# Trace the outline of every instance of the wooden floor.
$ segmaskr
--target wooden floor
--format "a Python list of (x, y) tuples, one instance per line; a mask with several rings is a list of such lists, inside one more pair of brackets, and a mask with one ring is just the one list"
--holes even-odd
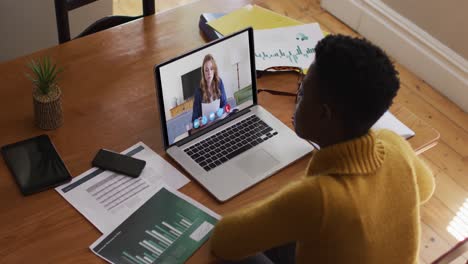
[[(113, 15), (125, 15), (134, 16), (142, 14), (142, 0), (113, 0)], [(156, 0), (155, 6), (156, 10), (156, 13), (158, 13), (178, 6), (190, 3), (197, 0)]]
[[(459, 234), (467, 236), (468, 228), (468, 115), (453, 103), (411, 72), (397, 63), (397, 68), (400, 73), (401, 87), (396, 101), (410, 110), (440, 132), (441, 137), (438, 145), (427, 151), (421, 156), (433, 170), (437, 186), (434, 196), (421, 208), (421, 223), (422, 235), (421, 242), (420, 263), (429, 263), (446, 251), (458, 241), (455, 236), (448, 231), (451, 221), (455, 230), (460, 230), (461, 225), (466, 229)], [(320, 8), (319, 0), (311, 0), (311, 13), (317, 20), (322, 28), (333, 33), (341, 33), (351, 35), (358, 35), (338, 20)], [(132, 0), (114, 0), (114, 13), (134, 15), (141, 14), (141, 6), (140, 1)], [(157, 0), (156, 5), (157, 13), (180, 5), (190, 3), (194, 0)], [(454, 263), (464, 264), (468, 258), (468, 253), (463, 258)], [(462, 212), (460, 210), (464, 203), (466, 211)], [(464, 218), (453, 219), (458, 214)]]

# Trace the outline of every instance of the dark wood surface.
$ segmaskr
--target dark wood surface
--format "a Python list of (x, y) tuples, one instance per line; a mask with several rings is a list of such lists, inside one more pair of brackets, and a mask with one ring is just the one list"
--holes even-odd
[[(0, 64), (0, 78), (2, 85), (0, 89), (0, 146), (45, 133), (50, 136), (71, 173), (75, 176), (90, 168), (92, 159), (98, 149), (105, 148), (121, 151), (141, 140), (182, 171), (180, 167), (174, 164), (164, 153), (162, 145), (152, 66), (202, 45), (205, 41), (198, 31), (198, 16), (204, 12), (228, 12), (252, 2), (250, 1), (207, 0), (198, 2), (139, 20), (85, 37), (11, 61)], [(83, 217), (53, 189), (27, 197), (21, 195), (2, 158), (0, 164), (0, 263), (103, 263), (88, 248), (100, 235), (97, 229)], [(33, 58), (38, 58), (45, 55), (50, 56), (65, 68), (60, 80), (60, 85), (63, 91), (64, 125), (55, 131), (42, 131), (33, 125), (32, 84), (24, 75), (27, 70), (26, 63)], [(192, 181), (180, 190), (218, 213), (223, 214), (262, 198), (274, 192), (289, 182), (300, 177), (307, 165), (309, 155), (224, 204), (219, 203), (197, 183)], [(320, 22), (323, 29), (333, 32), (342, 32), (344, 26), (333, 18), (326, 16), (316, 1), (290, 1), (272, 0), (268, 1), (251, 1), (260, 5), (304, 22)], [(438, 140), (438, 133), (403, 107), (395, 106), (395, 115), (417, 132), (410, 142), (415, 150), (423, 150)], [(258, 102), (291, 127), (290, 121), (294, 106), (294, 98), (276, 96), (261, 92)], [(296, 90), (296, 76), (292, 74), (262, 76), (259, 80), (259, 87), (292, 91)], [(207, 243), (192, 256), (188, 263), (208, 263), (215, 262)]]

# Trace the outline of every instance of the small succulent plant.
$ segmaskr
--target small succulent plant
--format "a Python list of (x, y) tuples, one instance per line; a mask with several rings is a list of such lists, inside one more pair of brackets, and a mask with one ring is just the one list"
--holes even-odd
[(57, 65), (53, 63), (49, 57), (44, 57), (37, 60), (38, 61), (32, 60), (28, 63), (28, 67), (32, 70), (32, 74), (27, 74), (27, 76), (39, 90), (43, 95), (48, 95), (52, 88), (56, 86), (57, 84), (58, 75), (62, 72), (62, 68), (58, 67)]

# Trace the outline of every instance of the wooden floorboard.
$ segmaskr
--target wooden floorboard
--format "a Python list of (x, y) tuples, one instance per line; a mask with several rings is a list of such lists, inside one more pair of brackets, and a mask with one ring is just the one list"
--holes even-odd
[(422, 154), (427, 160), (429, 160), (439, 168), (441, 169), (459, 185), (467, 191), (468, 191), (468, 159), (461, 157), (458, 153), (454, 151), (452, 147), (444, 142), (439, 142), (439, 144)]
[(421, 230), (422, 232), (420, 246), (420, 258), (426, 263), (430, 263), (446, 252), (450, 249), (449, 243), (438, 235), (438, 233), (433, 230), (430, 226), (424, 223), (421, 223)]
[[(119, 15), (136, 16), (142, 14), (142, 0), (113, 0), (113, 15)], [(190, 3), (197, 0), (167, 0), (159, 1), (159, 0), (155, 2), (155, 9), (156, 13), (158, 13), (178, 6)]]
[[(421, 157), (434, 172), (436, 184), (434, 196), (425, 204), (421, 208), (421, 238), (420, 263), (430, 263), (441, 254), (457, 243), (456, 238), (447, 231), (447, 227), (464, 202), (468, 197), (468, 114), (424, 81), (396, 62), (396, 67), (400, 74), (401, 86), (399, 93), (395, 101), (403, 105), (434, 128), (438, 130), (441, 135), (440, 141), (438, 145), (422, 154)], [(283, 14), (294, 16), (301, 21), (310, 21), (311, 17), (320, 23), (322, 29), (330, 32), (358, 36), (358, 34), (333, 16), (320, 8), (320, 0), (311, 0), (309, 4), (302, 5), (300, 10), (307, 10), (299, 14)], [(114, 14), (133, 15), (141, 14), (141, 2), (134, 0), (114, 0)], [(158, 0), (156, 4), (156, 12), (160, 12), (177, 6), (193, 2), (193, 0)], [(454, 263), (465, 263), (468, 256), (467, 254)], [(276, 9), (267, 1), (262, 1), (262, 6)], [(284, 1), (285, 4), (296, 5), (295, 1)]]
[[(440, 171), (435, 174), (436, 191), (435, 189), (434, 196), (436, 197), (448, 208), (454, 212), (458, 212), (463, 204), (466, 200), (468, 196), (468, 191), (467, 191), (456, 183), (452, 178), (443, 171)], [(432, 162), (427, 162), (428, 164), (432, 164)]]
[(437, 197), (433, 196), (430, 200), (421, 207), (421, 217), (422, 221), (431, 227), (441, 237), (445, 240), (451, 245), (455, 245), (458, 241), (447, 229), (454, 216), (455, 216), (456, 212), (451, 210)]
[(440, 140), (444, 142), (455, 151), (463, 158), (468, 157), (468, 133), (460, 126), (448, 118), (451, 114), (451, 113), (442, 112), (439, 108), (426, 102), (422, 97), (412, 91), (404, 84), (400, 87), (396, 101), (400, 103), (410, 110), (423, 120), (439, 131), (440, 135), (441, 135)]
[(445, 117), (463, 129), (466, 134), (468, 131), (468, 123), (467, 114), (463, 110), (453, 103), (443, 95), (439, 92), (434, 89), (429, 85), (425, 82), (404, 68), (397, 65), (397, 69), (399, 73), (400, 78), (407, 88), (410, 89), (424, 100), (430, 105), (436, 108), (443, 113), (445, 113)]

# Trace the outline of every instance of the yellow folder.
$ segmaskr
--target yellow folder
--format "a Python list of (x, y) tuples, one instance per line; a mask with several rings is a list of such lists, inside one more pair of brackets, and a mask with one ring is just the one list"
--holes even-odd
[(222, 35), (226, 35), (251, 26), (255, 29), (267, 29), (299, 25), (304, 24), (301, 22), (274, 12), (256, 5), (247, 5), (224, 16), (218, 19), (208, 22), (208, 24)]

